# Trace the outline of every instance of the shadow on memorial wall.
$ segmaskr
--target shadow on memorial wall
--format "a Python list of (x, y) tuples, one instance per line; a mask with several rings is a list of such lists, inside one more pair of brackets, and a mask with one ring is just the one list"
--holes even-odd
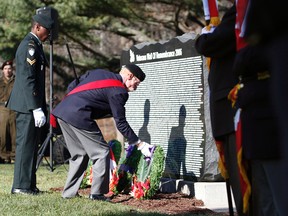
[[(166, 157), (164, 175), (166, 177), (175, 178), (177, 179), (182, 178), (186, 180), (191, 180), (195, 181), (195, 177), (194, 173), (190, 173), (188, 174), (187, 172), (185, 155), (186, 157), (186, 149), (187, 143), (186, 139), (184, 135), (184, 131), (186, 115), (186, 109), (184, 105), (183, 104), (180, 108), (179, 115), (179, 125), (171, 128), (170, 139), (169, 137), (167, 153)], [(182, 169), (182, 176), (181, 173), (181, 167)]]
[(148, 127), (150, 112), (150, 100), (146, 99), (144, 106), (144, 121), (142, 126), (139, 130), (138, 136), (140, 140), (144, 141), (150, 144), (151, 142), (151, 136), (149, 132), (148, 131)]

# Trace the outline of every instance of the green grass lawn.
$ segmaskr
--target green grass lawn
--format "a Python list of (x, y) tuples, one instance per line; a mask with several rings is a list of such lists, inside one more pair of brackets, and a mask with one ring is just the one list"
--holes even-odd
[(63, 187), (66, 179), (67, 169), (67, 165), (57, 167), (52, 173), (48, 168), (47, 165), (41, 165), (37, 172), (37, 186), (41, 191), (45, 191), (40, 195), (35, 196), (27, 195), (11, 195), (11, 190), (13, 178), (14, 164), (0, 164), (0, 215), (3, 216), (26, 215), (24, 216), (45, 215), (84, 215), (88, 216), (93, 215), (113, 216), (128, 215), (145, 215), (149, 216), (156, 215), (160, 216), (165, 214), (152, 213), (154, 212), (149, 213), (136, 209), (130, 207), (125, 205), (109, 203), (100, 201), (90, 201), (87, 197), (68, 199), (63, 199), (61, 196), (61, 192), (55, 192), (49, 189), (52, 188)]

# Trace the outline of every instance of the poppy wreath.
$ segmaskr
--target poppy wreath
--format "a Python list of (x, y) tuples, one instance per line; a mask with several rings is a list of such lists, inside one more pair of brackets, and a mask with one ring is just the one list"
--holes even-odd
[[(110, 180), (111, 182), (114, 172), (118, 171), (117, 170), (117, 165), (119, 162), (121, 156), (122, 148), (122, 143), (116, 140), (112, 140), (108, 142), (110, 150)], [(93, 175), (92, 166), (93, 164), (91, 160), (90, 159), (85, 173), (82, 181), (80, 187), (82, 189), (86, 188), (92, 185), (92, 181)]]
[(146, 160), (142, 154), (138, 164), (136, 173), (133, 176), (132, 186), (131, 189), (131, 193), (130, 193), (134, 198), (139, 199), (148, 199), (153, 197), (158, 190), (159, 188), (160, 180), (162, 176), (164, 169), (164, 164), (165, 158), (163, 149), (159, 146), (156, 146), (152, 157), (150, 160)]
[(130, 193), (130, 195), (137, 199), (148, 199), (153, 197), (159, 188), (160, 180), (162, 176), (164, 169), (164, 162), (165, 158), (163, 148), (157, 145), (154, 150), (152, 158), (150, 159), (145, 158), (140, 151), (138, 151), (136, 146), (130, 146), (126, 149), (126, 153), (122, 159), (120, 159), (118, 171), (115, 171), (112, 178), (110, 182), (110, 194), (116, 195), (121, 192), (126, 193)]
[[(153, 197), (159, 188), (160, 180), (162, 176), (164, 169), (164, 164), (165, 158), (163, 149), (159, 146), (156, 146), (153, 153), (152, 158), (145, 158), (139, 150), (137, 150), (137, 146), (129, 146), (121, 157), (122, 146), (120, 142), (116, 140), (109, 141), (110, 151), (110, 172), (109, 195), (117, 195), (120, 193), (128, 193), (132, 196), (137, 199), (148, 199)], [(91, 187), (92, 179), (92, 162), (89, 162), (89, 165), (84, 176), (81, 186), (82, 189), (90, 185)]]
[(116, 169), (116, 170), (113, 171), (112, 177), (110, 181), (109, 188), (109, 194), (113, 194), (116, 195), (122, 192), (127, 193), (129, 193), (131, 189), (132, 180), (133, 176), (135, 173), (142, 154), (141, 152), (137, 150), (137, 146), (134, 146), (130, 145), (126, 150), (122, 157), (120, 159), (119, 164)]

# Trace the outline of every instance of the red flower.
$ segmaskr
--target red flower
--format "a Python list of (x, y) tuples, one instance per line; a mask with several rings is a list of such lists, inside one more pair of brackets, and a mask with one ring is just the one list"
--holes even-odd
[(117, 174), (117, 169), (114, 169), (113, 172), (112, 177), (109, 184), (109, 189), (111, 193), (112, 191), (112, 194), (115, 189), (119, 181), (119, 178)]
[(144, 198), (146, 195), (150, 187), (150, 182), (149, 178), (144, 182), (146, 183), (140, 182), (137, 181), (137, 176), (135, 176), (133, 180), (132, 193), (131, 193), (134, 198), (139, 199)]
[(93, 172), (92, 167), (91, 165), (90, 170), (89, 183), (91, 186), (92, 184), (93, 176)]

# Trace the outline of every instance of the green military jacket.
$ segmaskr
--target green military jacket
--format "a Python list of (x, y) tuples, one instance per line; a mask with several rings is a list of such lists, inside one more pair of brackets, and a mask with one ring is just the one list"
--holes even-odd
[(15, 77), (13, 74), (12, 77), (8, 80), (3, 76), (0, 80), (0, 106), (5, 106), (8, 99), (12, 90), (15, 79)]
[(29, 113), (33, 110), (41, 107), (43, 111), (46, 110), (45, 87), (45, 66), (48, 64), (43, 51), (42, 45), (36, 36), (29, 32), (22, 41), (19, 46), (16, 53), (16, 76), (14, 85), (8, 102), (7, 107), (17, 112), (25, 113)]

